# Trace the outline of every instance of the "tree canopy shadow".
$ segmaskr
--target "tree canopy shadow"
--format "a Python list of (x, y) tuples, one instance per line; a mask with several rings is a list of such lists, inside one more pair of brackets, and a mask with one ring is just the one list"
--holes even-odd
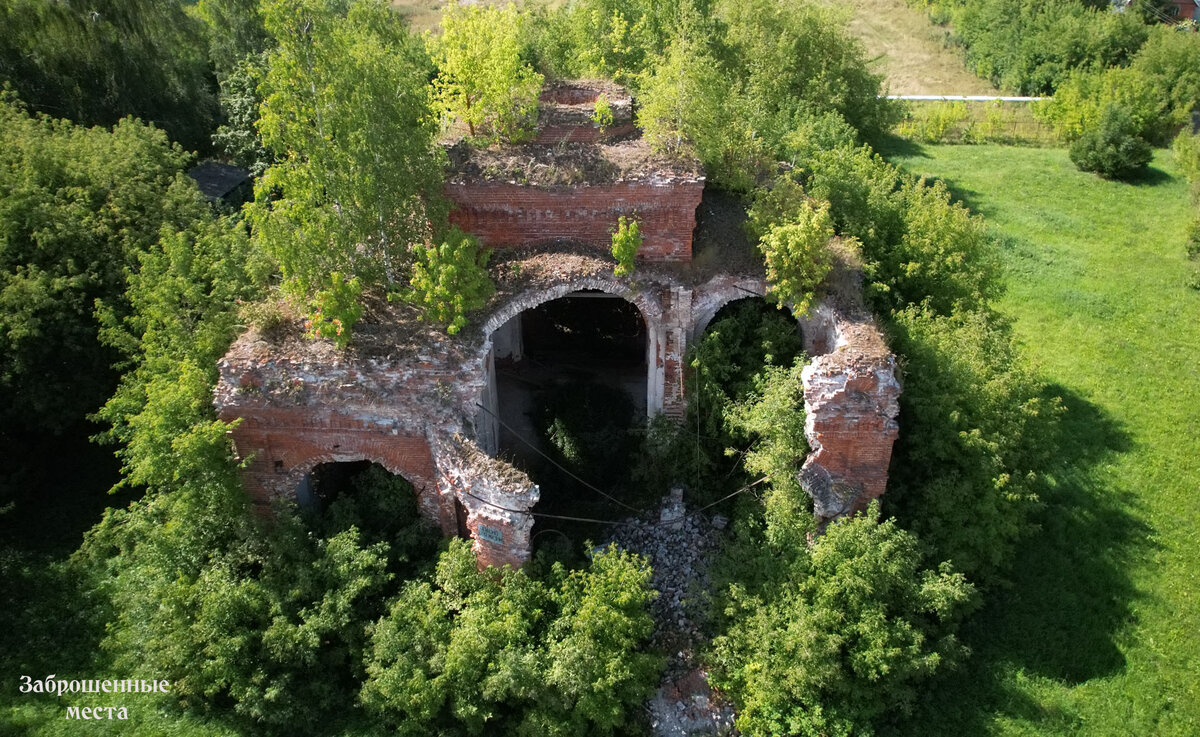
[(920, 144), (912, 140), (901, 137), (891, 133), (886, 133), (874, 144), (875, 151), (886, 159), (896, 156), (910, 157), (931, 158), (930, 156)]
[(1126, 662), (1115, 641), (1130, 619), (1131, 602), (1139, 595), (1128, 574), (1130, 560), (1146, 551), (1148, 527), (1135, 516), (1137, 500), (1106, 485), (1101, 469), (1115, 456), (1132, 450), (1131, 439), (1114, 418), (1076, 393), (1061, 386), (1049, 386), (1047, 396), (1059, 396), (1067, 411), (1056, 425), (1056, 455), (1040, 493), (1044, 503), (1035, 516), (1036, 528), (1020, 548), (1008, 580), (988, 593), (985, 605), (965, 626), (961, 637), (973, 653), (968, 661), (930, 685), (911, 717), (895, 727), (897, 734), (982, 734), (996, 713), (1046, 726), (1072, 723), (1074, 716), (1055, 710), (1052, 714), (1004, 679), (1013, 672), (1075, 684), (1121, 672)]
[(1145, 187), (1152, 187), (1167, 184), (1175, 179), (1172, 175), (1157, 167), (1152, 165), (1147, 165), (1125, 180), (1126, 183), (1134, 186)]

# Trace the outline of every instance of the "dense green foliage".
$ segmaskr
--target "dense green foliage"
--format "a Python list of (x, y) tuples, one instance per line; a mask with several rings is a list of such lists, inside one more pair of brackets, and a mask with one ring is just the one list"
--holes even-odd
[(480, 248), (477, 239), (451, 226), (437, 243), (429, 246), (413, 245), (414, 259), (410, 281), (412, 291), (405, 297), (423, 308), (424, 317), (447, 324), (448, 333), (454, 334), (467, 324), (466, 314), (483, 306), (494, 290), (491, 280), (485, 268), (490, 253)]
[(974, 72), (999, 87), (1025, 95), (1052, 94), (1075, 68), (1103, 68), (1127, 64), (1145, 40), (1149, 31), (1139, 13), (1112, 13), (1107, 5), (1091, 4), (1077, 1), (1047, 3), (1036, 0), (920, 0), (913, 3), (928, 8), (936, 21), (949, 21), (953, 26), (955, 39), (966, 48), (967, 62)]
[(637, 705), (654, 690), (661, 657), (640, 650), (653, 625), (645, 609), (651, 597), (648, 568), (642, 560), (613, 548), (594, 555), (587, 569), (568, 571), (557, 564), (546, 581), (537, 581), (518, 571), (478, 573), (468, 542), (456, 541), (440, 559), (433, 580), (406, 583), (385, 617), (373, 628), (363, 702), (399, 735), (533, 734), (606, 735), (629, 723)]
[(880, 523), (877, 506), (867, 515), (833, 524), (810, 548), (779, 549), (788, 563), (770, 562), (774, 575), (755, 592), (734, 585), (726, 615), (734, 620), (728, 632), (716, 640), (717, 682), (740, 703), (737, 725), (743, 735), (869, 735), (875, 725), (908, 712), (920, 698), (920, 683), (965, 653), (952, 631), (972, 600), (972, 586), (947, 568), (923, 569), (921, 549), (916, 537), (889, 519)]
[(832, 113), (850, 122), (849, 134), (872, 140), (891, 127), (899, 110), (880, 95), (881, 79), (868, 71), (862, 49), (824, 8), (804, 2), (724, 3), (717, 8), (714, 30), (687, 25), (641, 82), (639, 122), (654, 146), (671, 151), (688, 142), (719, 184), (744, 191), (772, 176), (776, 160), (785, 157), (797, 129)]
[(1166, 143), (1180, 126), (1190, 121), (1190, 114), (1200, 101), (1200, 35), (1160, 27), (1154, 29), (1146, 42), (1126, 67), (1103, 69), (1082, 68), (1073, 71), (1060, 86), (1053, 99), (1040, 103), (1034, 112), (1053, 127), (1064, 140), (1071, 141), (1102, 126), (1104, 119), (1111, 116), (1109, 109), (1115, 107), (1131, 118), (1131, 132), (1157, 145)]
[(827, 202), (815, 206), (806, 200), (786, 222), (771, 225), (759, 240), (758, 247), (764, 258), (769, 289), (767, 296), (781, 307), (787, 305), (798, 315), (806, 314), (816, 296), (816, 292), (832, 269), (832, 257), (827, 246), (834, 233)]
[(193, 183), (179, 172), (188, 159), (164, 134), (133, 121), (122, 121), (111, 130), (87, 129), (62, 121), (30, 116), (10, 96), (0, 99), (0, 365), (1, 419), (15, 427), (59, 430), (98, 408), (116, 382), (109, 366), (123, 357), (121, 351), (104, 349), (97, 340), (98, 323), (93, 315), (98, 300), (117, 316), (128, 313), (125, 292), (127, 271), (138, 266), (138, 256), (158, 240), (160, 228), (184, 228), (208, 211)]
[(625, 474), (625, 462), (633, 448), (634, 440), (628, 429), (634, 424), (634, 408), (628, 394), (622, 389), (598, 383), (569, 383), (547, 392), (535, 419), (539, 430), (560, 462), (578, 476), (608, 487), (622, 480)]
[(1127, 179), (1143, 169), (1151, 158), (1151, 146), (1138, 135), (1131, 117), (1119, 107), (1107, 106), (1094, 127), (1086, 128), (1080, 136), (1071, 143), (1069, 150), (1071, 159), (1081, 171), (1094, 172), (1108, 179)]
[(482, 135), (494, 140), (518, 141), (532, 136), (537, 121), (538, 99), (544, 79), (521, 58), (521, 26), (528, 21), (511, 3), (504, 7), (469, 5), (454, 1), (443, 10), (440, 36), (430, 39), (431, 51), (439, 69), (435, 84), (438, 100), (452, 118), (467, 124), (471, 136)]
[[(1185, 132), (1180, 134), (1176, 139), (1173, 147), (1177, 164), (1190, 184), (1191, 198), (1194, 208), (1194, 216), (1188, 228), (1185, 249), (1190, 258), (1194, 260), (1200, 259), (1200, 134), (1189, 134)], [(1189, 282), (1193, 288), (1200, 289), (1200, 267), (1196, 267)]]
[(267, 62), (265, 52), (244, 57), (221, 77), (219, 100), (224, 121), (213, 134), (213, 144), (234, 162), (250, 171), (253, 176), (260, 176), (274, 159), (264, 146), (257, 127), (261, 98), (257, 89), (265, 73)]
[[(720, 312), (706, 330), (704, 336), (690, 347), (688, 357), (687, 389), (689, 400), (686, 427), (672, 433), (670, 427), (660, 427), (650, 436), (656, 452), (642, 464), (645, 476), (662, 479), (656, 488), (662, 488), (676, 482), (686, 482), (700, 495), (716, 498), (729, 492), (724, 487), (741, 463), (741, 454), (729, 461), (720, 460), (728, 448), (744, 449), (752, 439), (728, 420), (738, 399), (753, 394), (763, 371), (769, 368), (790, 368), (802, 354), (802, 341), (794, 319), (761, 300), (747, 299), (734, 302)], [(668, 468), (676, 478), (665, 478)]]
[(1022, 364), (1006, 325), (992, 316), (990, 302), (999, 292), (995, 256), (981, 221), (951, 199), (947, 189), (903, 174), (865, 149), (838, 148), (813, 157), (807, 190), (830, 201), (839, 232), (860, 240), (869, 300), (881, 311), (894, 337), (893, 348), (905, 363), (900, 423), (905, 429), (894, 451), (888, 496), (904, 525), (919, 532), (938, 558), (949, 560), (979, 583), (987, 582), (1011, 560), (1016, 540), (1029, 531), (1028, 516), (1035, 502), (1038, 433), (1033, 431), (1054, 414), (1038, 398), (1041, 390)]
[(263, 4), (265, 22), (279, 45), (269, 56), (259, 128), (265, 143), (279, 159), (256, 184), (257, 201), (251, 215), (257, 243), (279, 263), (286, 291), (305, 299), (327, 285), (333, 272), (378, 284), (398, 279), (408, 260), (408, 244), (428, 239), (429, 204), (440, 186), (440, 162), (433, 140), (436, 127), (430, 112), (427, 83), (431, 65), (418, 40), (384, 7), (372, 2), (356, 2), (345, 16), (319, 0), (280, 0)]
[(125, 116), (133, 116), (161, 127), (188, 149), (205, 149), (218, 112), (214, 82), (208, 60), (205, 26), (186, 12), (184, 3), (173, 0), (71, 0), (63, 2), (43, 2), (39, 0), (4, 0), (0, 8), (0, 81), (8, 82), (33, 110), (87, 125), (112, 125)]
[[(344, 341), (353, 327), (356, 309), (314, 315), (323, 292), (345, 289), (332, 284), (332, 274), (339, 274), (347, 285), (359, 278), (364, 288), (390, 285), (435, 310), (433, 316), (460, 328), (463, 311), (476, 305), (480, 291), (476, 286), (488, 282), (473, 240), (451, 232), (442, 246), (419, 245), (441, 242), (445, 214), (440, 192), (444, 154), (435, 146), (436, 120), (432, 114), (429, 81), (433, 66), (420, 41), (410, 34), (400, 18), (380, 3), (367, 0), (351, 3), (344, 14), (320, 0), (280, 0), (263, 4), (264, 21), (279, 45), (268, 55), (269, 70), (259, 89), (265, 94), (258, 126), (264, 142), (277, 158), (256, 184), (256, 203), (250, 211), (257, 245), (279, 263), (285, 293), (302, 302), (313, 301), (313, 319), (339, 321)], [(467, 286), (462, 298), (449, 291)], [(411, 273), (414, 260), (422, 267)]]

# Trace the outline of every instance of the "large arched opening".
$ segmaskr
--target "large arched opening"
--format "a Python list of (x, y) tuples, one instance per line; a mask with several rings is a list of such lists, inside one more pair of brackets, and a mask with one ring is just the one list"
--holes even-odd
[[(539, 301), (527, 300), (524, 308), (501, 323), (490, 333), (489, 381), (478, 424), (496, 433), (490, 450), (530, 476), (540, 489), (533, 535), (536, 543), (565, 536), (579, 542), (591, 530), (547, 516), (608, 519), (628, 515), (628, 508), (615, 501), (631, 494), (629, 469), (648, 415), (661, 411), (661, 368), (656, 360), (658, 319), (626, 296), (594, 286), (583, 286)], [(563, 535), (541, 535), (552, 530)]]
[(295, 491), (302, 519), (312, 533), (325, 539), (354, 528), (362, 544), (384, 544), (389, 565), (397, 572), (407, 572), (434, 554), (442, 533), (434, 523), (420, 512), (415, 486), (402, 475), (390, 470), (380, 463), (362, 458), (355, 460), (328, 460), (316, 463), (303, 475)]

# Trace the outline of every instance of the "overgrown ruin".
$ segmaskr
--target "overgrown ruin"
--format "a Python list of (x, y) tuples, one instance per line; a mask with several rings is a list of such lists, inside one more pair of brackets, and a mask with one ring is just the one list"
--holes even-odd
[[(639, 386), (638, 410), (679, 417), (685, 412), (684, 357), (688, 347), (727, 303), (766, 294), (761, 262), (727, 214), (741, 210), (720, 193), (706, 192), (696, 163), (656, 157), (633, 129), (628, 97), (618, 89), (583, 83), (554, 86), (543, 95), (539, 134), (531, 144), (480, 151), (455, 145), (446, 192), (458, 207), (451, 219), (495, 251), (490, 266), (497, 293), (457, 337), (419, 321), (413, 308), (380, 300), (370, 303), (349, 350), (338, 351), (331, 342), (305, 339), (295, 321), (245, 332), (222, 360), (215, 402), (222, 420), (242, 420), (232, 431), (238, 454), (248, 461), (243, 480), (253, 502), (265, 508), (276, 495), (297, 496), (318, 464), (370, 460), (411, 481), (421, 512), (447, 535), (471, 536), (481, 565), (521, 565), (530, 558), (530, 535), (540, 491), (525, 473), (497, 457), (506, 424), (496, 366), (521, 361), (537, 324), (530, 312), (564, 299), (572, 310), (603, 309), (634, 326), (622, 350), (621, 381)], [(884, 492), (898, 414), (895, 361), (862, 301), (860, 277), (851, 254), (842, 253), (821, 297), (799, 323), (810, 364), (803, 371), (807, 437), (812, 450), (799, 473), (821, 523), (861, 509)], [(608, 248), (619, 215), (638, 218), (644, 239), (634, 274), (615, 278)], [(593, 101), (602, 90), (613, 103), (614, 124), (602, 130), (589, 121)]]

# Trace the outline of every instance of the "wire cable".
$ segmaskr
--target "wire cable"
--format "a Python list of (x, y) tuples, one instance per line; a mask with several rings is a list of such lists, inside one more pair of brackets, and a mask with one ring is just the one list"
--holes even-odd
[(535, 452), (540, 455), (560, 470), (587, 488), (614, 502), (620, 506), (640, 514), (644, 511), (632, 506), (605, 492), (576, 475), (556, 461), (506, 423), (495, 413), (476, 402), (476, 406), (491, 415), (497, 422)]
[(750, 483), (718, 500), (682, 516), (678, 519), (667, 522), (662, 521), (642, 523), (626, 520), (609, 520), (561, 515), (509, 508), (484, 499), (466, 490), (458, 490), (458, 492), (495, 509), (515, 514), (527, 514), (534, 517), (600, 524), (615, 526), (632, 526), (643, 525), (651, 527), (670, 527), (675, 526), (688, 519), (733, 497), (750, 490), (759, 484), (769, 479), (770, 474)]

